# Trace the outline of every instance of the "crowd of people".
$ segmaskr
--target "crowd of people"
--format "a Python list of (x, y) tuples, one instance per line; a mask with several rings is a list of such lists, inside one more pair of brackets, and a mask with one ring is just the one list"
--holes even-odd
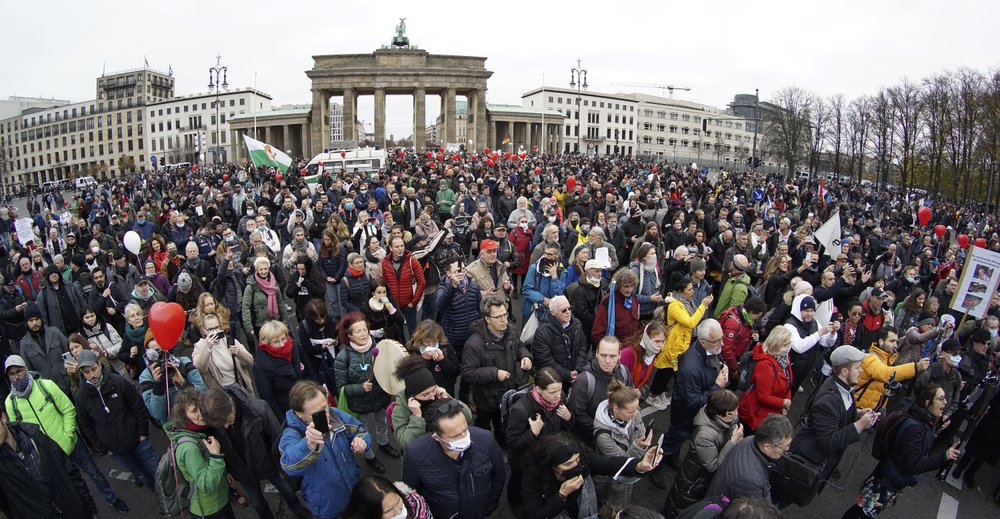
[[(379, 171), (275, 170), (236, 165), (123, 175), (82, 191), (31, 193), (25, 203), (34, 234), (30, 241), (15, 231), (16, 207), (0, 207), (0, 351), (7, 380), (0, 437), (0, 510), (12, 517), (96, 517), (98, 508), (79, 471), (86, 473), (105, 501), (122, 514), (131, 510), (93, 460), (105, 454), (163, 501), (162, 457), (193, 490), (179, 497), (191, 516), (234, 517), (233, 505), (253, 508), (262, 519), (276, 516), (261, 490), (266, 480), (280, 493), (282, 506), (301, 518), (490, 517), (506, 498), (511, 514), (523, 518), (779, 517), (787, 506), (806, 504), (839, 475), (838, 464), (849, 446), (868, 440), (878, 462), (843, 517), (876, 517), (926, 473), (951, 471), (973, 489), (981, 466), (998, 461), (992, 439), (1000, 430), (1000, 398), (996, 390), (1000, 297), (995, 293), (982, 320), (952, 309), (967, 253), (955, 237), (970, 232), (999, 252), (998, 216), (983, 206), (835, 182), (790, 181), (749, 171), (712, 173), (683, 165), (575, 155), (435, 156), (395, 150)], [(176, 344), (159, 344), (150, 329), (150, 308), (168, 300), (186, 311), (187, 327)], [(840, 218), (839, 250), (828, 249), (813, 233), (830, 218)], [(663, 491), (655, 508), (637, 506), (634, 489), (644, 478)], [(819, 474), (803, 489), (781, 479), (797, 466)], [(378, 356), (394, 348), (403, 350), (382, 375)], [(919, 225), (915, 214), (921, 206), (934, 207), (931, 224)], [(402, 472), (390, 474), (384, 461), (402, 458)], [(138, 251), (125, 246), (126, 232), (142, 238)], [(806, 402), (796, 422), (790, 418), (793, 400)], [(169, 438), (167, 451), (157, 450), (152, 436)]]

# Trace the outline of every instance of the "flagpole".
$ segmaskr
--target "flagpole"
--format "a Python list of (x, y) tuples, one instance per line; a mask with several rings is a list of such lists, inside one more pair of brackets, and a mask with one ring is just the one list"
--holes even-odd
[(543, 71), (542, 78), (542, 114), (541, 118), (542, 122), (541, 124), (542, 128), (541, 129), (542, 141), (541, 152), (544, 156), (545, 153), (546, 143), (547, 138), (545, 122), (545, 104), (546, 102), (544, 86), (545, 88), (545, 74)]
[[(253, 102), (251, 107), (253, 115), (253, 121), (254, 135), (256, 138), (257, 132), (257, 119), (255, 106), (257, 102)], [(257, 73), (255, 70), (254, 75), (254, 98), (256, 97), (257, 91)]]

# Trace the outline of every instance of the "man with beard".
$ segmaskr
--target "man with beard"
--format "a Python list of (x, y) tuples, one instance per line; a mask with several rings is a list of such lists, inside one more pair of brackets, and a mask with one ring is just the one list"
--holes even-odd
[(69, 377), (65, 372), (62, 354), (68, 351), (68, 342), (66, 336), (56, 328), (44, 326), (41, 313), (37, 305), (29, 302), (24, 311), (27, 331), (20, 341), (19, 351), (29, 370), (37, 372), (43, 377), (54, 382), (69, 395), (70, 386)]
[(199, 253), (199, 248), (196, 242), (190, 240), (185, 247), (185, 262), (181, 264), (181, 272), (187, 272), (194, 278), (198, 279), (202, 287), (207, 289), (211, 284), (215, 276), (214, 270), (208, 262), (200, 258)]
[(132, 264), (128, 263), (126, 254), (124, 250), (116, 248), (112, 254), (113, 260), (112, 265), (108, 268), (107, 277), (110, 283), (118, 286), (126, 293), (130, 292), (138, 281), (143, 277), (136, 267)]
[(16, 280), (16, 284), (25, 298), (32, 301), (36, 300), (41, 290), (42, 277), (40, 273), (32, 267), (31, 259), (26, 256), (22, 256), (18, 261), (20, 272)]
[(403, 217), (397, 221), (401, 223), (406, 231), (413, 233), (416, 227), (418, 217), (422, 209), (423, 205), (414, 188), (410, 187), (406, 189), (406, 196), (402, 203), (403, 205)]
[(123, 287), (117, 283), (107, 281), (105, 273), (99, 269), (95, 269), (91, 274), (93, 282), (92, 289), (87, 298), (89, 306), (93, 310), (117, 330), (123, 330), (125, 325), (123, 314), (124, 307), (128, 302), (128, 295), (132, 290), (125, 291)]
[(68, 258), (72, 258), (75, 254), (83, 254), (84, 250), (79, 244), (77, 234), (74, 232), (69, 232), (66, 237), (66, 246), (63, 251), (63, 255)]
[(43, 287), (37, 299), (38, 306), (46, 323), (57, 329), (65, 335), (79, 331), (80, 313), (85, 301), (79, 289), (73, 283), (65, 283), (61, 274), (55, 266), (48, 266), (45, 271), (45, 279), (47, 284)]

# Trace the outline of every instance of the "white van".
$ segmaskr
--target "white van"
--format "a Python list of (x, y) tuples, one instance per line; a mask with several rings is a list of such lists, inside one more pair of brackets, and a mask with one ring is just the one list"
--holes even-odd
[(359, 172), (377, 172), (385, 166), (388, 155), (385, 149), (363, 148), (337, 149), (321, 153), (313, 158), (307, 166), (310, 175), (320, 173), (318, 163), (323, 162), (322, 170), (330, 172), (335, 175), (342, 171), (350, 173)]
[(95, 179), (91, 176), (84, 176), (75, 179), (75, 186), (77, 190), (84, 189), (93, 186), (97, 184)]

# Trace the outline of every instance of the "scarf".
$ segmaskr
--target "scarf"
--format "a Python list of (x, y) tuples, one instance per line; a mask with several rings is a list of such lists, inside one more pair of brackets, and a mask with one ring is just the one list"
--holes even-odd
[(280, 315), (276, 296), (277, 292), (277, 287), (275, 277), (269, 273), (267, 279), (262, 279), (256, 272), (254, 275), (254, 279), (258, 288), (267, 296), (267, 313), (270, 318), (274, 319), (278, 319)]
[(788, 355), (774, 355), (773, 357), (784, 372), (785, 372), (786, 376), (790, 378), (789, 374), (789, 370), (790, 360)]
[(290, 246), (293, 251), (297, 251), (302, 253), (306, 252), (308, 243), (305, 239), (300, 242), (295, 240), (291, 240)]
[(143, 349), (145, 337), (149, 326), (144, 325), (134, 329), (131, 324), (126, 324), (125, 331), (128, 338), (135, 344), (140, 347), (140, 350)]
[(363, 275), (365, 274), (365, 273), (364, 269), (360, 270), (356, 270), (351, 266), (349, 266), (347, 270), (348, 274), (349, 275), (353, 277), (358, 278)]
[(292, 362), (292, 350), (293, 342), (291, 337), (287, 337), (285, 342), (280, 346), (275, 347), (268, 343), (262, 342), (258, 343), (262, 351), (275, 358), (282, 359), (291, 364)]
[(366, 344), (362, 345), (357, 344), (352, 341), (348, 341), (351, 347), (356, 353), (362, 354), (366, 353), (372, 348), (373, 342), (370, 337), (369, 338)]
[(559, 406), (561, 402), (551, 403), (545, 400), (542, 396), (537, 386), (533, 386), (531, 392), (531, 396), (534, 401), (542, 407), (548, 412), (553, 412)]
[(613, 414), (609, 404), (606, 408), (606, 412), (612, 424), (618, 427), (624, 431), (626, 431), (626, 428), (629, 422), (626, 420), (621, 420), (616, 418)]

